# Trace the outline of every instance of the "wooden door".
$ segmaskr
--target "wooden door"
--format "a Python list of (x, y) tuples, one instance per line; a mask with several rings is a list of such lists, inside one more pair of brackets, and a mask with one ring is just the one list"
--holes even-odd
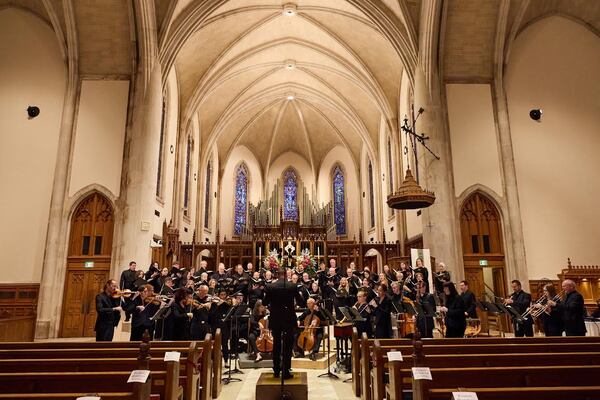
[(109, 277), (111, 259), (113, 227), (114, 229), (113, 209), (109, 201), (97, 192), (85, 198), (80, 204), (73, 215), (71, 223), (71, 233), (69, 241), (69, 251), (67, 259), (67, 268), (63, 306), (61, 330), (60, 337), (72, 337), (95, 336), (94, 327), (96, 319), (95, 302), (95, 296), (102, 291), (104, 285)]
[[(476, 192), (465, 201), (462, 207), (460, 217), (465, 276), (478, 300), (482, 300), (485, 292), (491, 295), (485, 300), (494, 301), (493, 296), (504, 297), (506, 292), (505, 269), (501, 223), (501, 217), (493, 202), (482, 193)], [(488, 319), (486, 314), (478, 310), (478, 315), (482, 322), (482, 332), (487, 331), (490, 324), (497, 325), (495, 318)]]

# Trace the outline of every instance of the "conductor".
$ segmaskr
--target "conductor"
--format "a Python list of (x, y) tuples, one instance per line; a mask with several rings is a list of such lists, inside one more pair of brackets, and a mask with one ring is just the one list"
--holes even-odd
[[(283, 379), (291, 379), (293, 376), (290, 371), (294, 334), (294, 330), (297, 324), (296, 320), (294, 299), (297, 303), (302, 300), (296, 286), (286, 279), (285, 268), (281, 268), (278, 272), (278, 279), (266, 287), (265, 293), (264, 304), (271, 309), (269, 326), (272, 332), (273, 338), (273, 371), (276, 378), (283, 374)], [(283, 350), (282, 347), (282, 336), (283, 338)], [(283, 355), (283, 366), (282, 363), (282, 353)]]

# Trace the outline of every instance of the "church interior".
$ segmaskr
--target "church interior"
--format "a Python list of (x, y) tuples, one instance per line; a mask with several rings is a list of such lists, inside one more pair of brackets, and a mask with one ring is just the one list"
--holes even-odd
[[(600, 1), (583, 0), (0, 0), (0, 185), (2, 189), (0, 245), (5, 255), (0, 279), (0, 398), (243, 399), (320, 398), (376, 400), (429, 399), (599, 399), (600, 319), (600, 180)], [(271, 331), (262, 324), (282, 306), (276, 284), (290, 281), (297, 289), (295, 317), (312, 344), (305, 349), (295, 341), (289, 381), (280, 388), (270, 367), (286, 376), (286, 327), (279, 343), (277, 317)], [(150, 373), (134, 383), (125, 383), (133, 370)], [(174, 322), (181, 296), (184, 323)], [(108, 312), (100, 306), (99, 295), (106, 296)], [(461, 397), (454, 392), (476, 392), (476, 397)], [(497, 379), (486, 379), (483, 370), (492, 370)], [(309, 325), (318, 312), (321, 326)], [(175, 361), (164, 354), (178, 352)]]

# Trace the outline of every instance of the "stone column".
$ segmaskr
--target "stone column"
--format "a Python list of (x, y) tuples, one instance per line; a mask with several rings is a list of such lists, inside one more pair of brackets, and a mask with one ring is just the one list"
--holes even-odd
[(77, 39), (74, 14), (71, 1), (64, 1), (63, 6), (66, 23), (66, 28), (68, 75), (67, 86), (65, 93), (52, 192), (50, 207), (44, 259), (38, 302), (38, 310), (35, 335), (38, 339), (57, 337), (60, 326), (60, 319), (65, 271), (66, 243), (69, 210), (65, 209), (67, 195), (72, 142), (74, 137), (74, 124), (76, 104), (78, 97), (79, 87)]
[(162, 98), (161, 67), (157, 57), (157, 34), (155, 22), (153, 2), (136, 0), (135, 7), (138, 26), (138, 48), (140, 52), (138, 68), (136, 75), (132, 112), (126, 135), (125, 152), (121, 182), (121, 202), (123, 222), (116, 247), (116, 270), (113, 275), (118, 278), (121, 271), (125, 269), (130, 260), (136, 261), (138, 265), (145, 266), (151, 262), (151, 250), (150, 245), (152, 241), (155, 216), (154, 211), (156, 207), (156, 179), (158, 167), (158, 151), (161, 123)]
[(422, 210), (424, 248), (429, 248), (436, 261), (442, 261), (446, 264), (454, 282), (463, 278), (464, 270), (461, 249), (460, 228), (454, 190), (453, 171), (451, 156), (449, 131), (445, 122), (445, 109), (441, 103), (441, 95), (436, 75), (430, 78), (431, 87), (427, 85), (423, 69), (419, 64), (415, 74), (415, 88), (414, 103), (417, 110), (420, 106), (426, 111), (417, 119), (417, 133), (423, 133), (431, 138), (426, 144), (441, 158), (437, 160), (419, 144), (419, 169), (420, 183), (423, 188), (434, 191), (436, 196), (435, 203), (428, 208)]

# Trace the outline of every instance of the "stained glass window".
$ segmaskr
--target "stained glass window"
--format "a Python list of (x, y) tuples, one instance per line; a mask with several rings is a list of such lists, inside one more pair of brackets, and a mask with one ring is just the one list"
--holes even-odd
[[(392, 194), (394, 192), (393, 171), (392, 147), (391, 143), (391, 140), (388, 136), (387, 148), (388, 168), (388, 194)], [(390, 211), (390, 215), (394, 215), (394, 209), (389, 207), (387, 207)]]
[(336, 166), (333, 171), (333, 194), (334, 216), (334, 221), (336, 225), (336, 235), (346, 235), (346, 224), (345, 201), (345, 185), (343, 172), (339, 166)]
[(192, 140), (191, 136), (188, 137), (186, 152), (185, 176), (184, 191), (184, 215), (189, 216), (188, 208), (189, 202), (189, 185), (191, 162)]
[(247, 167), (242, 163), (237, 169), (236, 173), (235, 186), (234, 222), (234, 235), (241, 235), (243, 229), (246, 225), (247, 213), (248, 181), (248, 172)]
[(212, 163), (209, 161), (206, 172), (205, 193), (204, 221), (204, 228), (209, 228), (210, 215), (211, 205), (211, 190), (212, 168)]
[(370, 228), (373, 228), (375, 225), (375, 220), (374, 197), (374, 192), (373, 173), (373, 169), (371, 161), (369, 159), (368, 170), (368, 175), (369, 195), (370, 217)]
[(297, 179), (296, 174), (293, 169), (290, 168), (284, 172), (283, 181), (283, 219), (297, 221), (298, 219), (297, 190)]

